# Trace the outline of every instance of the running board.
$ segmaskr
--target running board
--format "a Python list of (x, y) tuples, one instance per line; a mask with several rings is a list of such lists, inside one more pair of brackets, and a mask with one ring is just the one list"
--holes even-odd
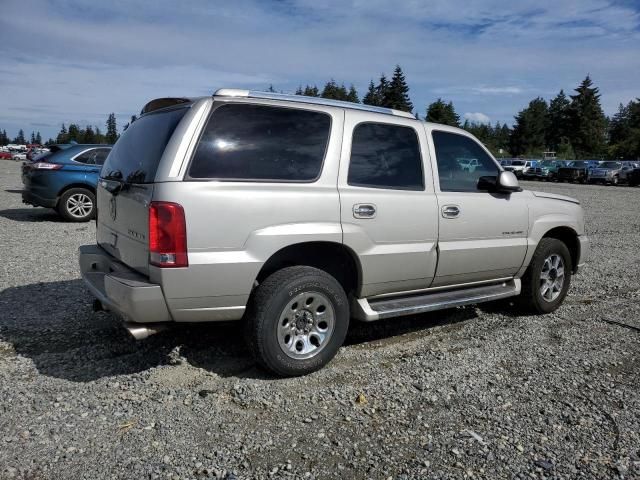
[(519, 295), (521, 291), (521, 279), (513, 279), (499, 284), (486, 285), (468, 288), (445, 291), (435, 291), (435, 293), (381, 299), (377, 300), (359, 299), (354, 299), (352, 306), (352, 314), (355, 318), (365, 321), (372, 321), (401, 316), (410, 315), (497, 300)]

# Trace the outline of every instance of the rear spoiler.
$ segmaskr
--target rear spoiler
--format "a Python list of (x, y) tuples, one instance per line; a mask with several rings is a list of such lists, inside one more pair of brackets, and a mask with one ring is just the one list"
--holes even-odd
[(152, 100), (145, 105), (141, 110), (140, 115), (143, 115), (150, 112), (169, 107), (192, 102), (192, 99), (188, 98), (174, 98), (168, 97), (166, 98), (160, 98)]

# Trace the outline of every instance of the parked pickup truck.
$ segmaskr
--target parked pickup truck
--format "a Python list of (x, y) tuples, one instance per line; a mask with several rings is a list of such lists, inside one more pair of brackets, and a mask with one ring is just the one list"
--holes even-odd
[[(248, 345), (261, 365), (282, 377), (312, 372), (330, 361), (344, 341), (350, 320), (372, 321), (513, 297), (526, 310), (541, 314), (555, 311), (564, 300), (572, 277), (587, 258), (588, 244), (580, 202), (566, 196), (521, 190), (513, 173), (506, 172), (478, 140), (462, 129), (417, 121), (410, 113), (325, 99), (223, 88), (205, 98), (160, 99), (149, 102), (117, 142), (104, 164), (97, 190), (97, 244), (80, 247), (79, 262), (84, 281), (97, 300), (94, 306), (118, 313), (135, 338), (143, 338), (174, 322), (243, 321)], [(477, 158), (478, 166), (471, 172), (461, 159)]]

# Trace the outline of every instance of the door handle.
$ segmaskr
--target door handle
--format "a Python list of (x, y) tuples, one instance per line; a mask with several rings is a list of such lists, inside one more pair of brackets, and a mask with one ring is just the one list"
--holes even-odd
[(460, 210), (458, 206), (454, 205), (447, 205), (443, 206), (441, 211), (444, 218), (455, 218), (459, 216), (460, 212)]
[(353, 214), (355, 218), (367, 218), (365, 219), (375, 218), (376, 213), (376, 209), (375, 205), (371, 204), (355, 204), (353, 207)]

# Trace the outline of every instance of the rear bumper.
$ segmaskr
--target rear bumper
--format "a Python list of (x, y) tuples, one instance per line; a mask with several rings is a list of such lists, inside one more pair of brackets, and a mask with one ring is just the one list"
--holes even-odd
[(128, 321), (139, 323), (152, 323), (172, 321), (162, 290), (160, 286), (149, 282), (147, 278), (113, 258), (97, 245), (86, 245), (79, 248), (79, 261), (82, 278), (91, 292), (102, 304), (104, 308), (115, 312)]
[(22, 202), (29, 205), (45, 207), (50, 208), (55, 208), (57, 204), (57, 198), (46, 198), (35, 194), (29, 190), (22, 190)]

